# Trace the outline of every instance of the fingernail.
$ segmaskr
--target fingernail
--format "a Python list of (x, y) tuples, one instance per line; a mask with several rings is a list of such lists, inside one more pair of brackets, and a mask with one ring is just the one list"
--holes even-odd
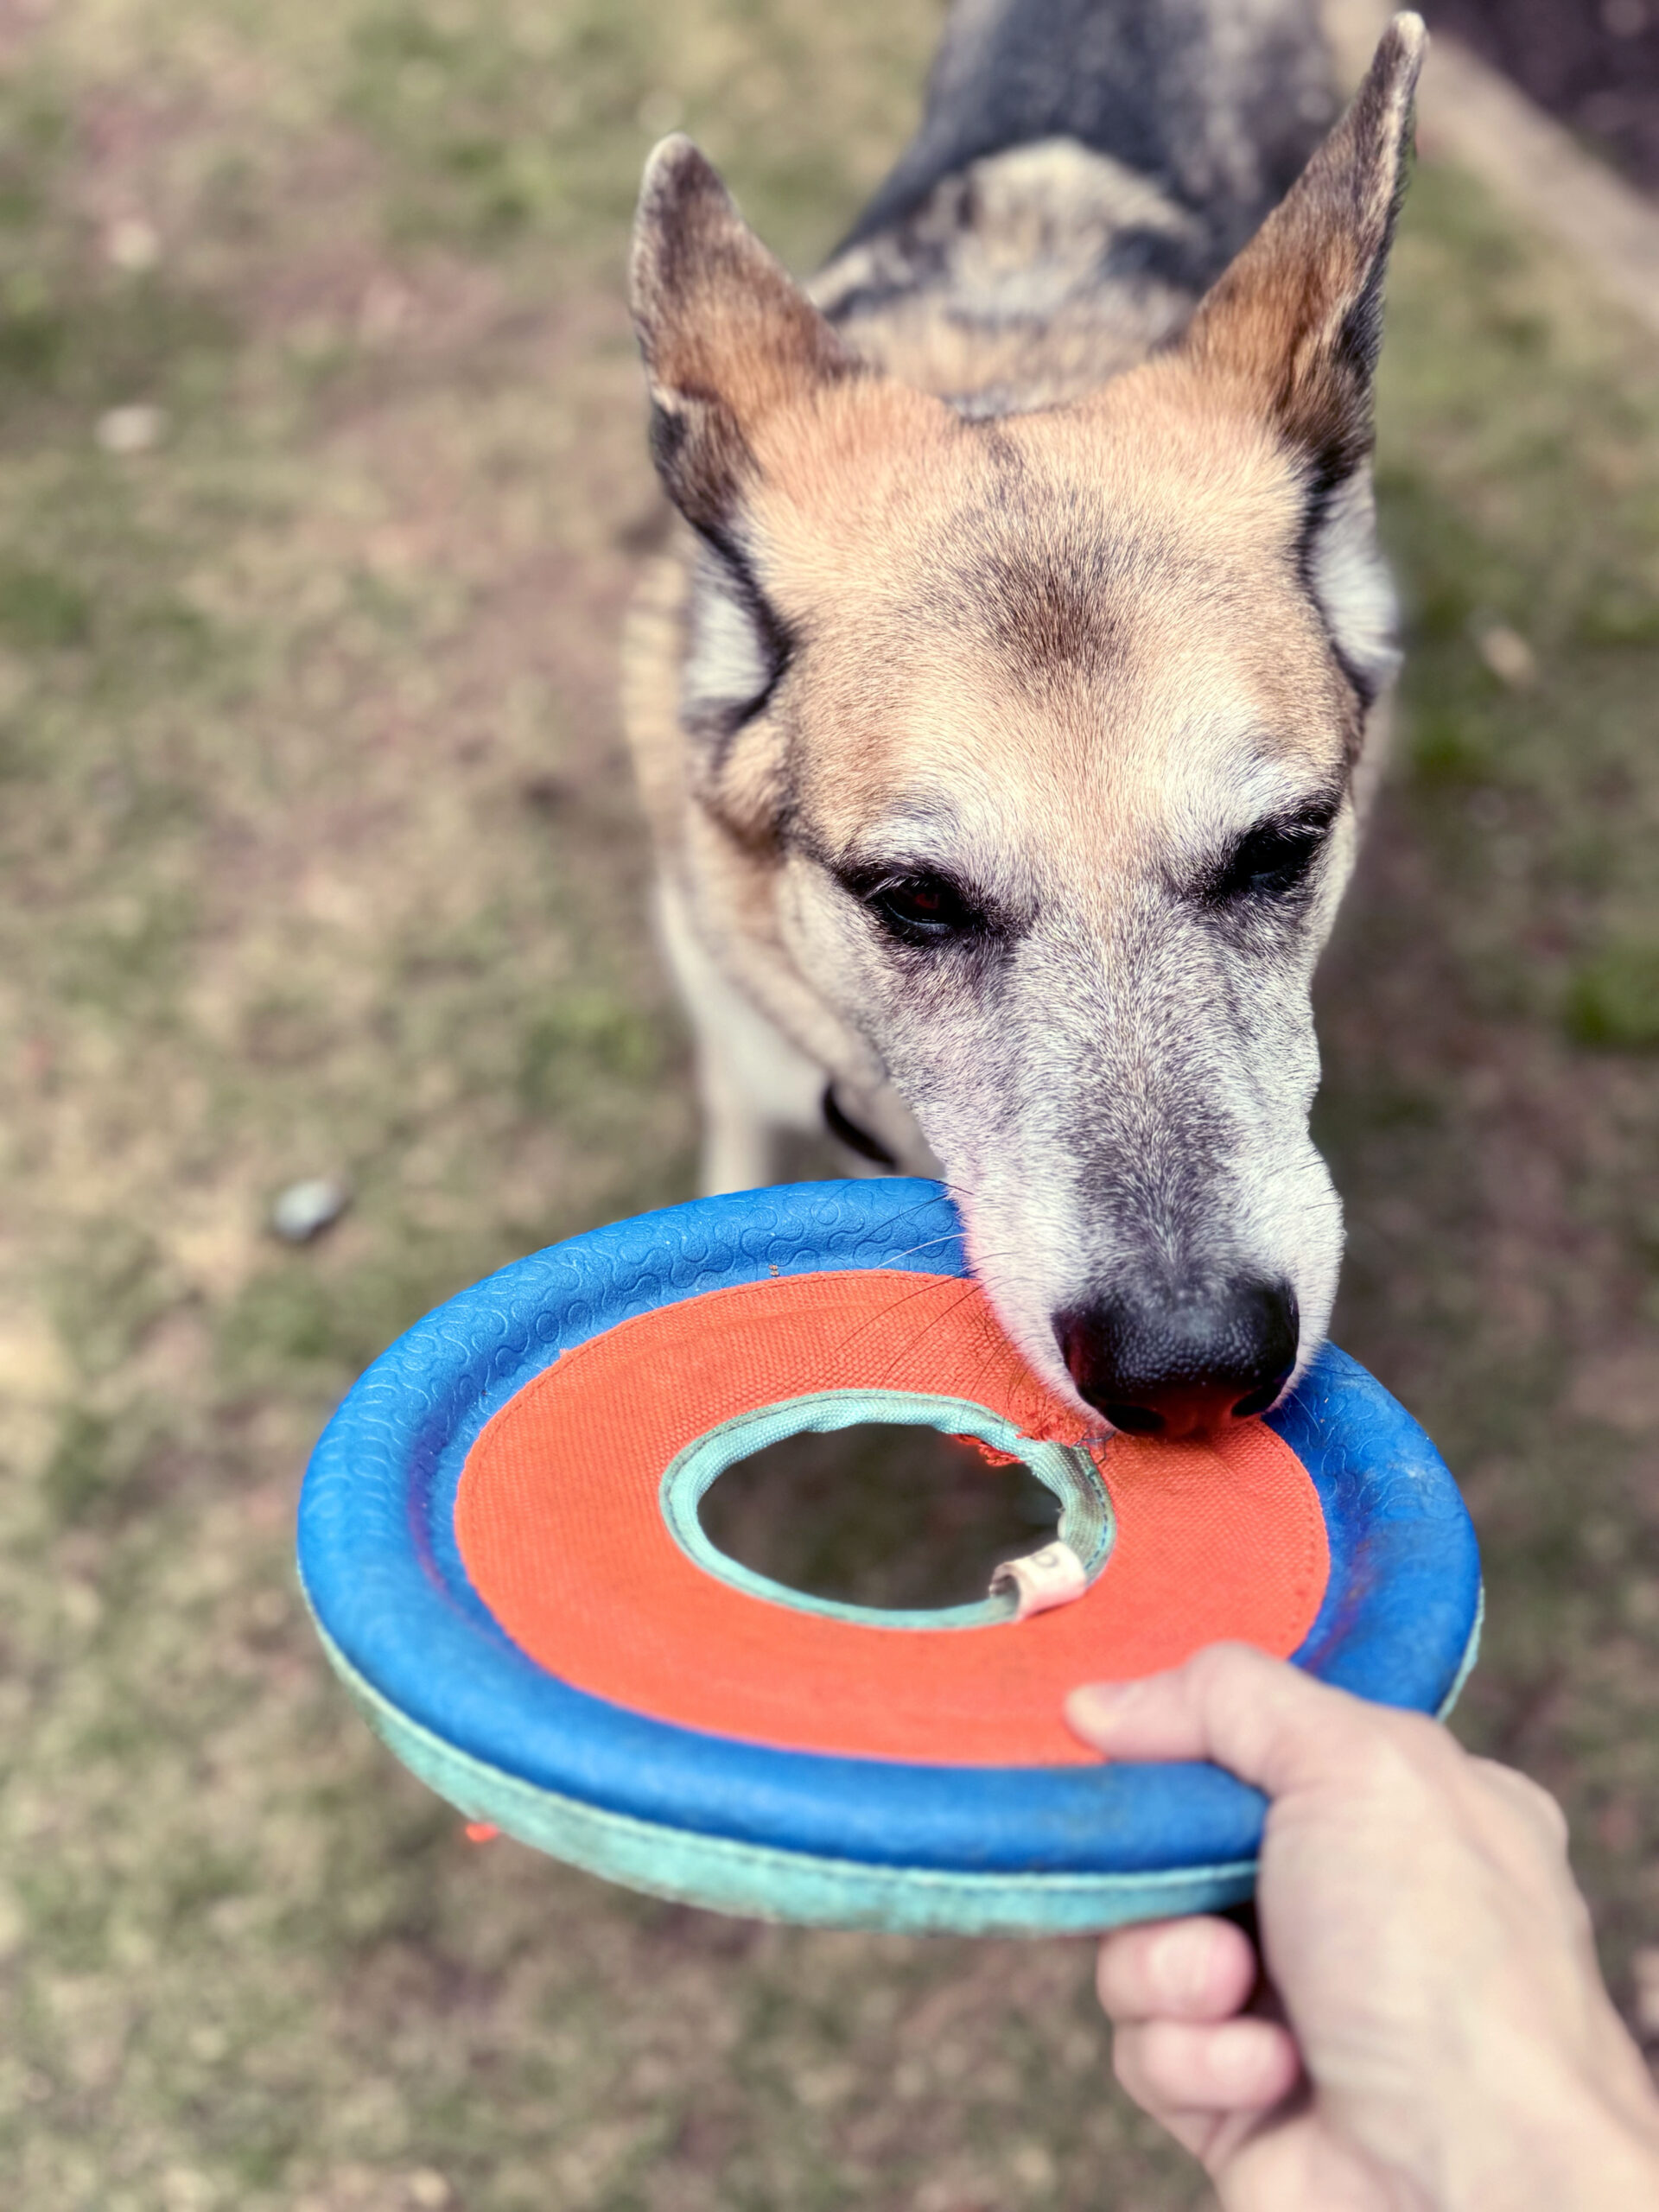
[(1070, 1693), (1065, 1700), (1065, 1712), (1070, 1725), (1087, 1738), (1109, 1731), (1116, 1717), (1132, 1697), (1137, 1686), (1131, 1682), (1102, 1682), (1082, 1686)]

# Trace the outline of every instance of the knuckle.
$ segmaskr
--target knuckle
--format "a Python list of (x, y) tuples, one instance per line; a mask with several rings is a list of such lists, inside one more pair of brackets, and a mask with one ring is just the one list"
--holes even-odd
[(1414, 1796), (1441, 1783), (1450, 1753), (1457, 1759), (1463, 1756), (1437, 1723), (1421, 1714), (1371, 1709), (1355, 1719), (1348, 1733), (1345, 1757), (1352, 1783), (1380, 1798), (1404, 1792)]
[(1569, 1824), (1564, 1809), (1552, 1793), (1532, 1777), (1517, 1770), (1494, 1761), (1483, 1759), (1475, 1763), (1484, 1781), (1508, 1799), (1554, 1851), (1565, 1856), (1569, 1840)]
[(1207, 1978), (1213, 1947), (1209, 1925), (1198, 1921), (1180, 1921), (1166, 1923), (1148, 1946), (1146, 1959), (1147, 1979), (1159, 2006), (1173, 2011), (1184, 2010), (1201, 1990)]
[(1386, 1799), (1396, 1793), (1411, 1772), (1411, 1762), (1382, 1730), (1363, 1724), (1347, 1727), (1330, 1745), (1332, 1775), (1351, 1796), (1367, 1801)]
[(1534, 1793), (1534, 1811), (1548, 1834), (1551, 1842), (1563, 1857), (1567, 1853), (1570, 1834), (1567, 1815), (1558, 1800), (1540, 1784), (1531, 1783)]
[(1116, 2021), (1143, 2021), (1160, 2014), (1179, 2013), (1198, 2001), (1210, 1979), (1214, 1949), (1214, 1923), (1181, 1918), (1146, 1923), (1103, 1938), (1097, 1960), (1096, 1986), (1103, 2009)]
[(1251, 1646), (1239, 1642), (1224, 1641), (1205, 1646), (1188, 1662), (1192, 1677), (1204, 1692), (1213, 1694), (1247, 1694), (1258, 1688), (1263, 1671), (1278, 1672), (1282, 1662), (1271, 1660)]
[(1228, 2024), (1211, 2037), (1206, 2056), (1215, 2103), (1236, 2109), (1264, 2106), (1283, 2096), (1294, 2078), (1299, 2062), (1282, 2029), (1260, 2019), (1241, 2019)]

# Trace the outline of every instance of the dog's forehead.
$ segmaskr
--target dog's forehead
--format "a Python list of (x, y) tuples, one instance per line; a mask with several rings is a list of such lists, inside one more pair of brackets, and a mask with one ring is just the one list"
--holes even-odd
[(801, 469), (798, 494), (768, 501), (768, 565), (803, 642), (797, 785), (823, 834), (837, 842), (866, 836), (878, 817), (926, 835), (1001, 835), (1029, 814), (1034, 836), (1144, 836), (1150, 817), (1226, 821), (1281, 804), (1340, 770), (1347, 700), (1297, 559), (1306, 496), (1289, 461), (1249, 423), (1160, 404), (1156, 391), (1128, 394), (1131, 404), (961, 426), (912, 425), (907, 451), (870, 435), (855, 480), (823, 465)]
[(827, 586), (867, 611), (907, 603), (916, 615), (958, 620), (997, 585), (1014, 593), (1050, 584), (1083, 609), (1090, 593), (1185, 578), (1195, 589), (1287, 553), (1300, 535), (1306, 500), (1298, 467), (1252, 412), (1210, 402), (1186, 380), (1141, 370), (1115, 380), (1087, 404), (982, 421), (961, 417), (941, 402), (889, 384), (853, 382), (773, 417), (759, 442), (760, 474), (752, 492), (753, 518), (788, 591), (811, 594)]

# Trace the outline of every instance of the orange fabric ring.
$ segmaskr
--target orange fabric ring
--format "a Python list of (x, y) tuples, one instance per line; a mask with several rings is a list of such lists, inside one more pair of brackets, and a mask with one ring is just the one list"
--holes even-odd
[(497, 1413), (474, 1443), (461, 1476), (454, 1525), (468, 1578), (496, 1619), (528, 1656), (572, 1687), (673, 1725), (783, 1749), (944, 1765), (1090, 1764), (1059, 1719), (1064, 1693), (1084, 1680), (1133, 1677), (1174, 1664), (1210, 1641), (1236, 1637), (1281, 1657), (1298, 1649), (1319, 1610), (1330, 1570), (1325, 1525), (1314, 1485), (1291, 1447), (1258, 1421), (1238, 1425), (1213, 1446), (1114, 1436), (1096, 1452), (1118, 1521), (1107, 1565), (1082, 1599), (1024, 1622), (938, 1630), (865, 1626), (767, 1602), (709, 1576), (674, 1541), (660, 1510), (663, 1471), (689, 1443), (733, 1416), (794, 1397), (841, 1388), (906, 1390), (969, 1399), (1007, 1417), (1033, 1439), (1080, 1442), (1084, 1424), (1048, 1391), (1002, 1332), (978, 1286), (958, 1277), (840, 1269), (732, 1287), (677, 1302), (622, 1323), (563, 1355)]

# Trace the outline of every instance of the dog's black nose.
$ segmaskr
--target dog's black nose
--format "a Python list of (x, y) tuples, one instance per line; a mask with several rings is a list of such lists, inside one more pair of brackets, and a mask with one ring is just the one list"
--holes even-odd
[(1080, 1395), (1118, 1429), (1177, 1437), (1212, 1431), (1230, 1420), (1262, 1413), (1275, 1401), (1294, 1364), (1300, 1336), (1294, 1292), (1284, 1282), (1240, 1278), (1222, 1285), (1128, 1293), (1057, 1316), (1056, 1332), (1066, 1364)]

